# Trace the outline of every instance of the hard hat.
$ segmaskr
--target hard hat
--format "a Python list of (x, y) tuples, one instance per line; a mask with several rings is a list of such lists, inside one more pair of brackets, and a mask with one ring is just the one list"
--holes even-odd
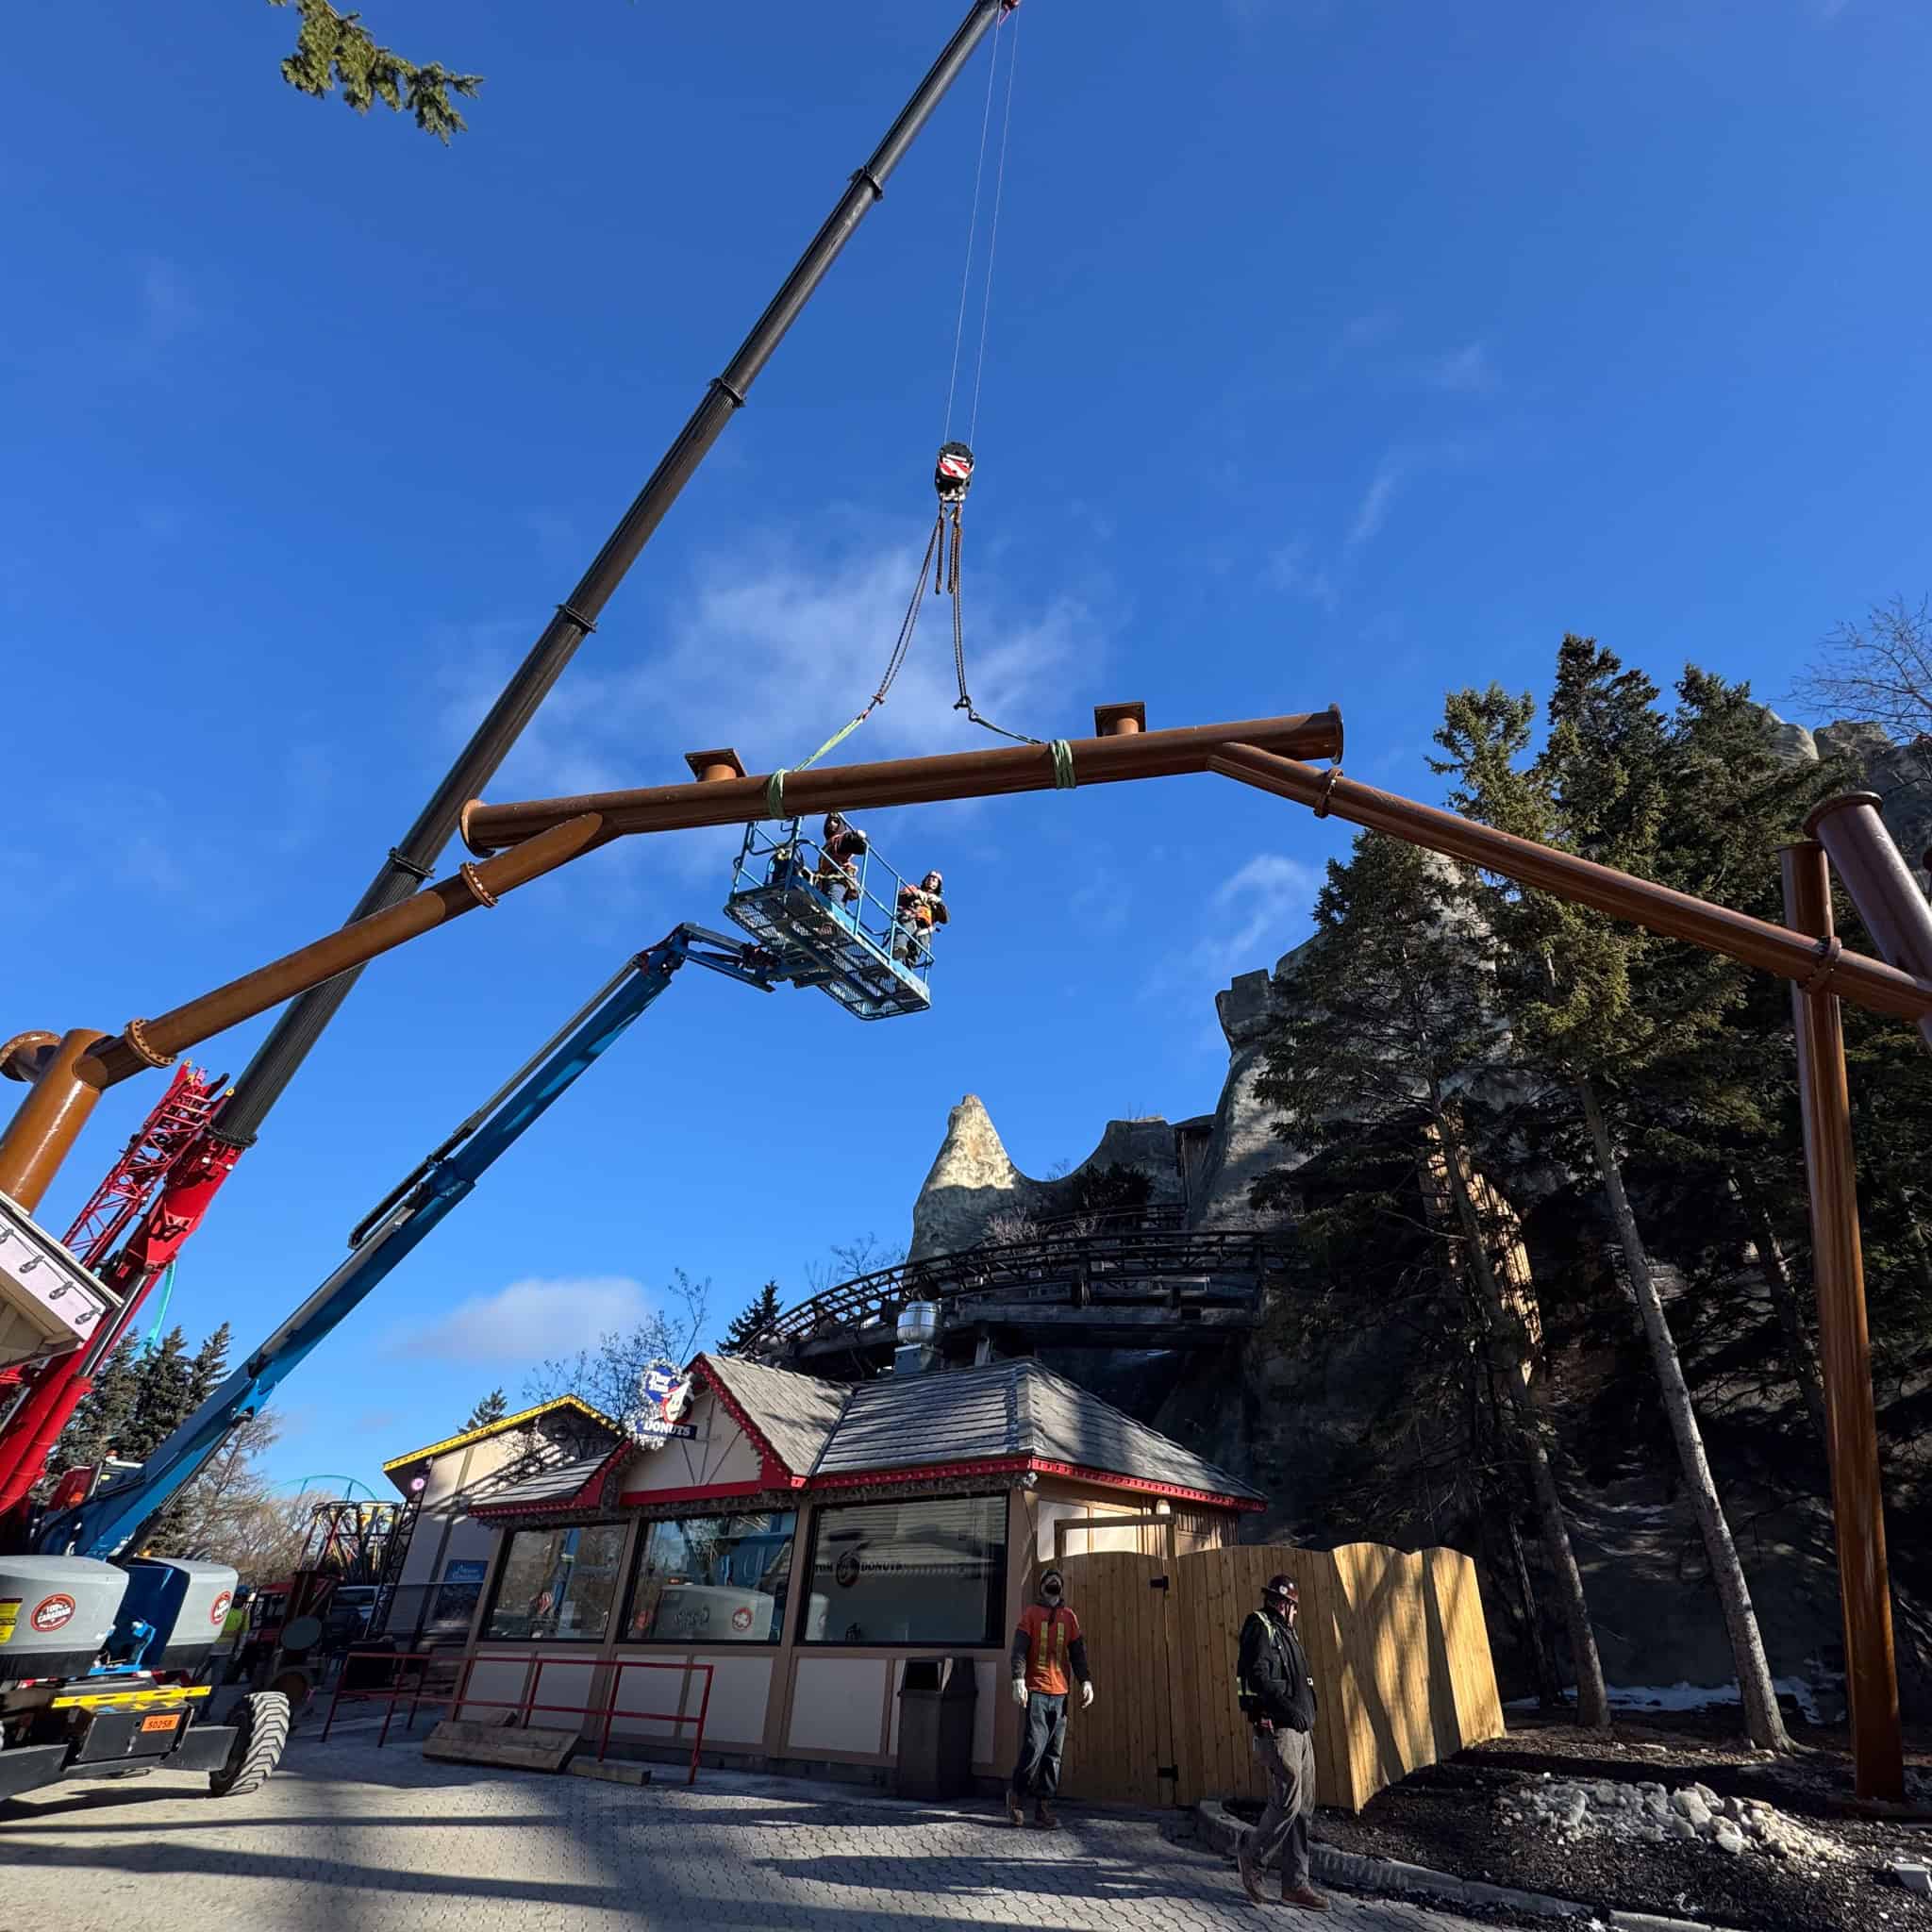
[(1292, 1577), (1285, 1574), (1277, 1574), (1269, 1579), (1264, 1588), (1264, 1596), (1270, 1598), (1285, 1598), (1290, 1604), (1298, 1606), (1299, 1596), (1298, 1585)]
[(943, 880), (941, 873), (936, 869), (927, 873), (922, 882), (924, 888), (938, 891), (943, 891)]

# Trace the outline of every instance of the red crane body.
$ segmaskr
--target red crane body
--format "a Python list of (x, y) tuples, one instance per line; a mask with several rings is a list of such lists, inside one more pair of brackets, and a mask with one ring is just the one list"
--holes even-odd
[[(125, 1332), (153, 1283), (197, 1225), (242, 1151), (208, 1133), (225, 1095), (225, 1075), (214, 1077), (184, 1062), (162, 1097), (66, 1232), (64, 1245), (123, 1299), (115, 1315), (87, 1345), (45, 1363), (0, 1372), (0, 1388), (25, 1383), (29, 1388), (0, 1428), (0, 1520), (21, 1509), (77, 1405), (93, 1387), (93, 1373)], [(118, 1253), (109, 1253), (138, 1216), (139, 1224)]]

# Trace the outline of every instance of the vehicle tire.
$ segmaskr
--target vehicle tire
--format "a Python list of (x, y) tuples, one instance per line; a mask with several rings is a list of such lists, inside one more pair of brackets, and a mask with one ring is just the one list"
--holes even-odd
[(250, 1693), (237, 1704), (232, 1714), (237, 1733), (225, 1765), (209, 1774), (209, 1794), (218, 1797), (247, 1794), (261, 1787), (275, 1769), (287, 1742), (290, 1718), (288, 1700), (277, 1692)]

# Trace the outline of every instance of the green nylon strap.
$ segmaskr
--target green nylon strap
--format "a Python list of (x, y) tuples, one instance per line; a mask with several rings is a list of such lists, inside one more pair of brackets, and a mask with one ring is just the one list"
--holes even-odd
[(1071, 742), (1064, 740), (1054, 740), (1050, 746), (1054, 766), (1054, 783), (1056, 789), (1074, 789), (1076, 784)]
[(766, 787), (767, 819), (780, 819), (786, 816), (784, 808), (784, 780), (790, 773), (809, 768), (841, 743), (866, 720), (874, 706), (870, 705), (796, 767), (777, 769), (770, 778)]

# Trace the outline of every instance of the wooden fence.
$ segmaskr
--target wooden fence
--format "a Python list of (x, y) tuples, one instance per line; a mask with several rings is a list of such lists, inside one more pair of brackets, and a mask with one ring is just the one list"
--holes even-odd
[(1092, 1803), (1189, 1806), (1204, 1797), (1266, 1795), (1234, 1692), (1240, 1630), (1269, 1575), (1286, 1571), (1300, 1588), (1300, 1631), (1317, 1683), (1320, 1709), (1315, 1735), (1319, 1803), (1355, 1810), (1410, 1772), (1503, 1732), (1504, 1725), (1474, 1565), (1467, 1557), (1441, 1548), (1416, 1554), (1359, 1543), (1327, 1553), (1257, 1545), (1202, 1551), (1174, 1558), (1129, 1554), (1079, 1555), (1064, 1560), (1069, 1601), (1081, 1619), (1098, 1695), (1092, 1710), (1071, 1714), (1062, 1790)]

